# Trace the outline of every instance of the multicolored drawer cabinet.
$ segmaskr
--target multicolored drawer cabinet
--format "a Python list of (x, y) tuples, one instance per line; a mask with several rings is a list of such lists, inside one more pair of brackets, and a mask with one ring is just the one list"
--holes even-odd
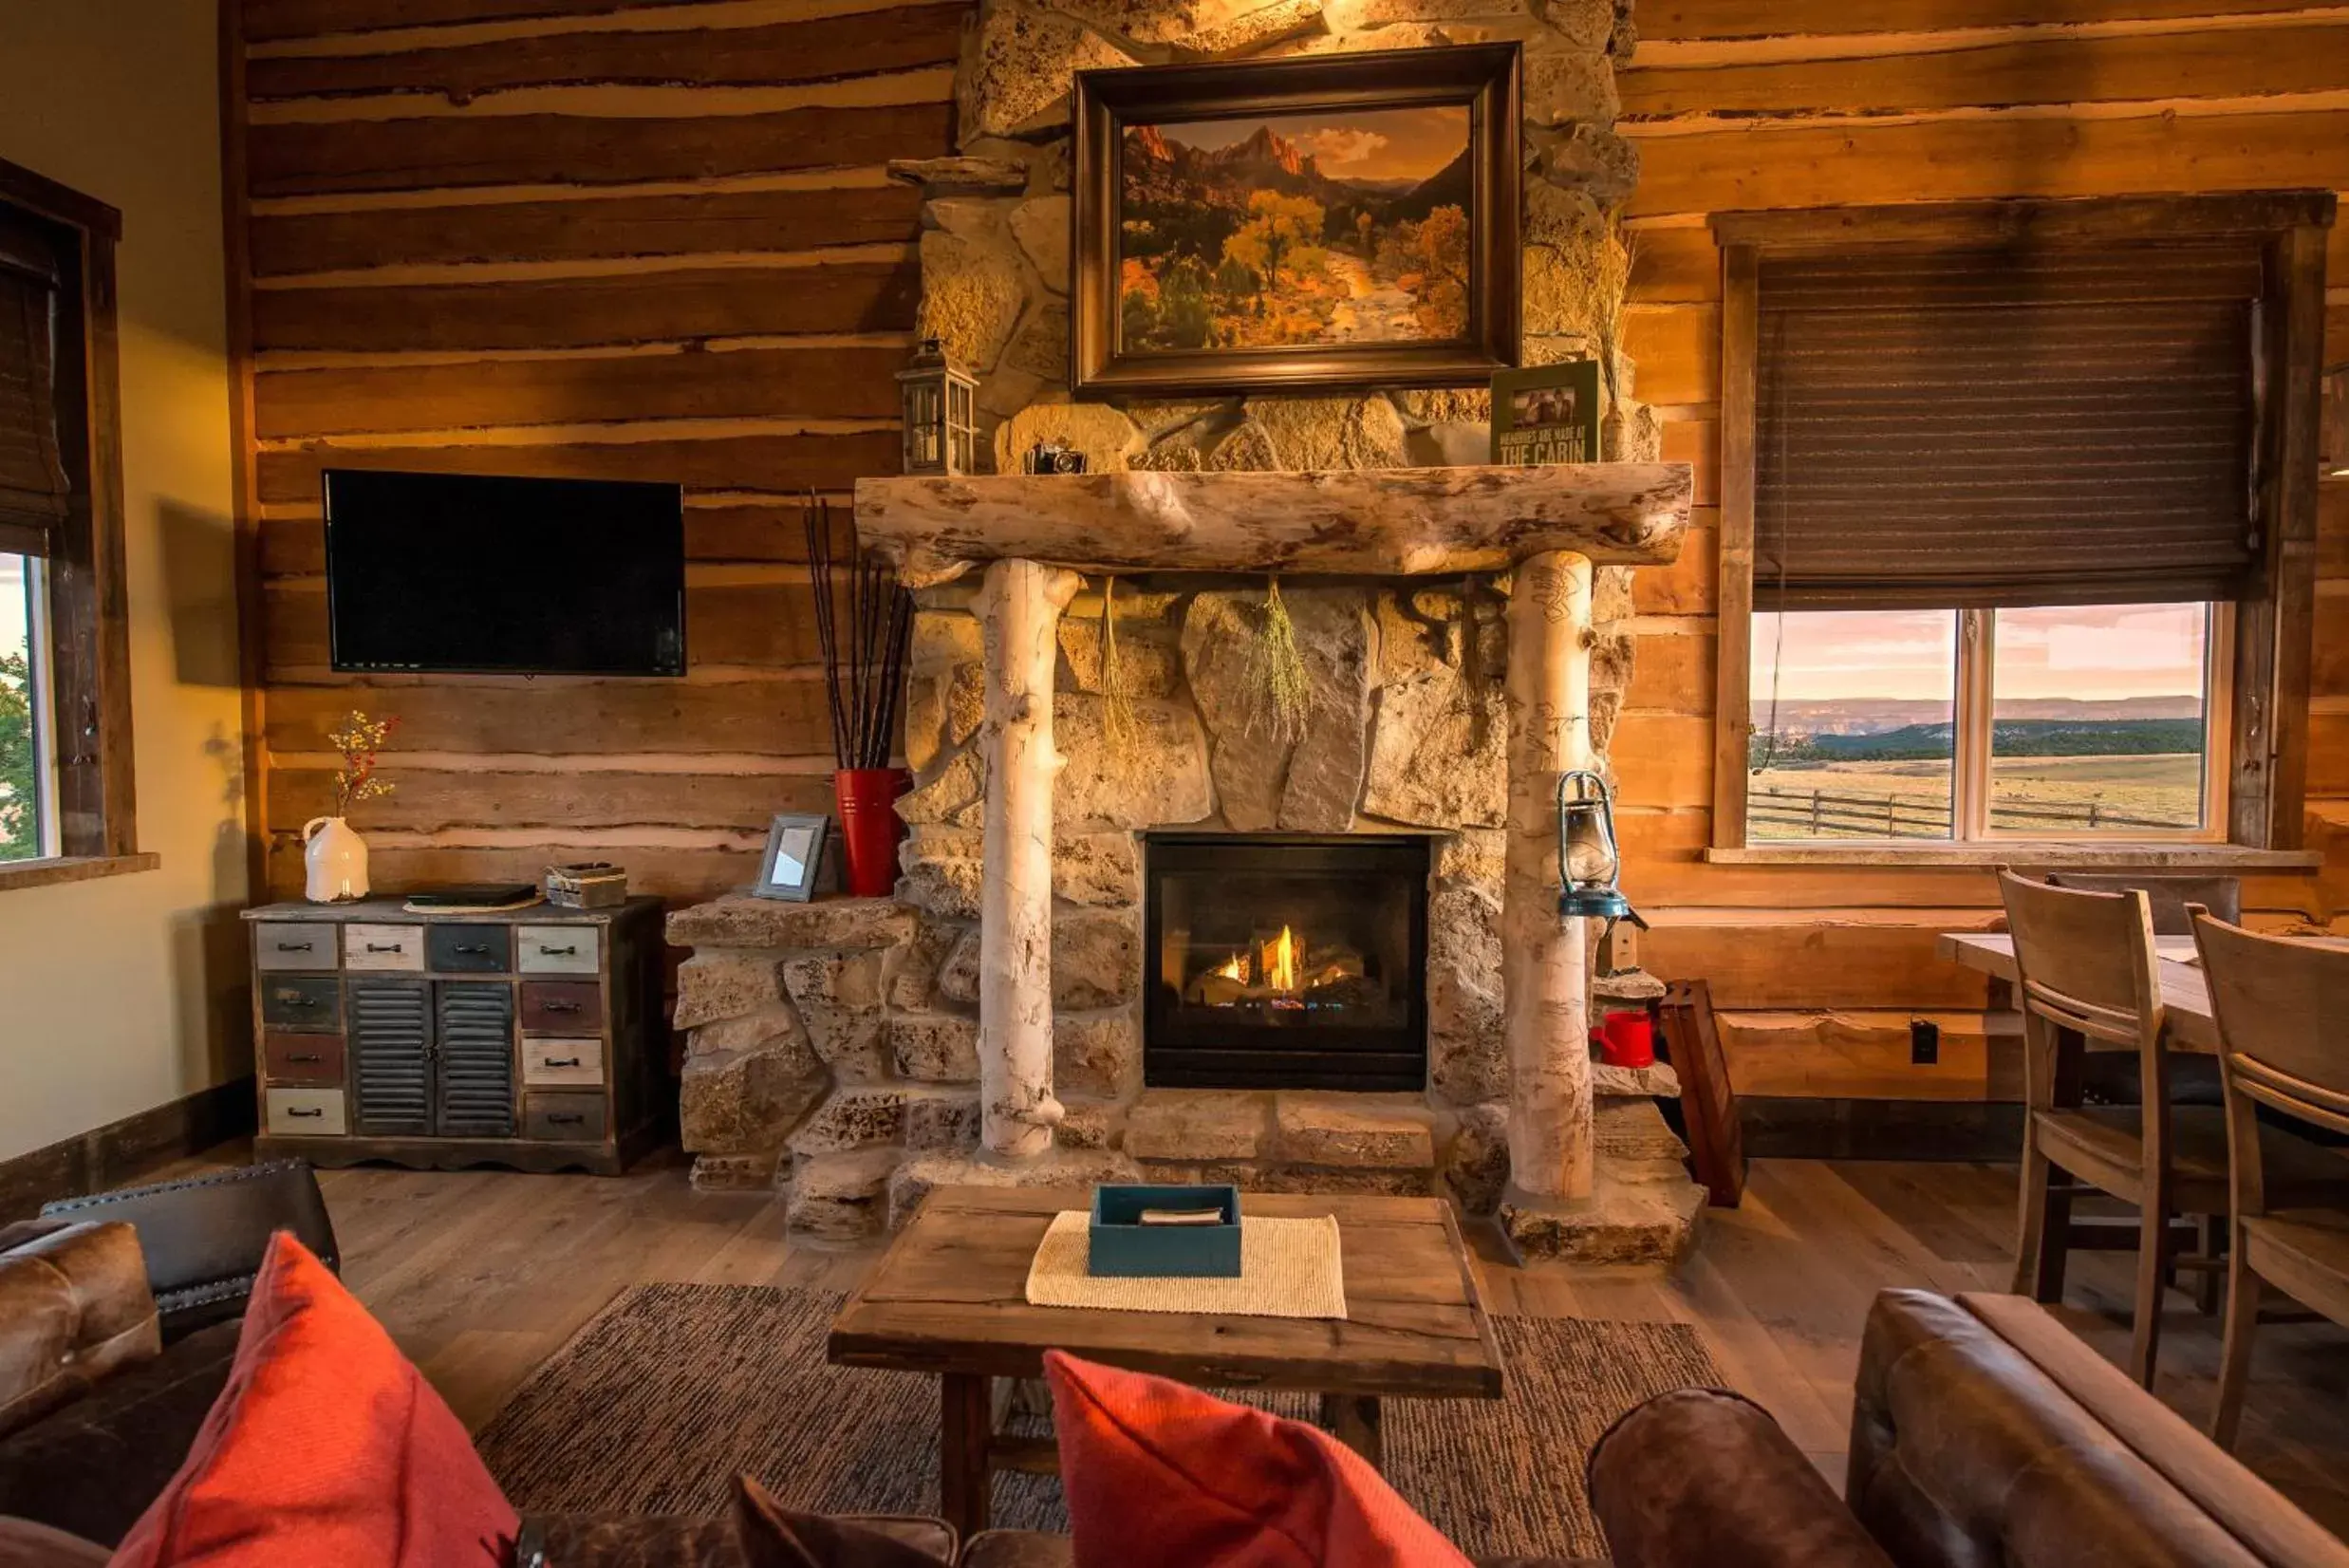
[(644, 897), (598, 910), (538, 905), (502, 915), (429, 916), (407, 913), (395, 898), (327, 906), (295, 902), (251, 909), (260, 1106), (259, 1159), (296, 1155), (331, 1167), (373, 1159), (438, 1169), (494, 1163), (538, 1171), (575, 1167), (613, 1175), (647, 1149), (669, 1121), (659, 900)]

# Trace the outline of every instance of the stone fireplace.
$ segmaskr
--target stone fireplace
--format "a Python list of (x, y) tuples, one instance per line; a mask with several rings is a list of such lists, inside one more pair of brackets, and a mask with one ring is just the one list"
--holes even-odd
[(1143, 1055), (1145, 1087), (1422, 1092), (1427, 1077), (1426, 978), (1429, 840), (1421, 836), (1310, 837), (1183, 834), (1148, 834), (1144, 840)]
[[(990, 476), (861, 482), (857, 528), (918, 591), (904, 750), (916, 775), (897, 905), (855, 928), (873, 945), (841, 948), (817, 916), (792, 922), (730, 902), (675, 917), (670, 940), (701, 947), (680, 982), (680, 1014), (703, 1018), (686, 1063), (686, 1120), (699, 1180), (783, 1185), (797, 1229), (850, 1235), (902, 1217), (938, 1182), (1081, 1184), (1112, 1176), (1230, 1180), (1257, 1189), (1447, 1192), (1477, 1212), (1499, 1210), (1526, 1252), (1659, 1257), (1684, 1241), (1697, 1202), (1644, 1082), (1606, 1084), (1588, 1058), (1589, 932), (1558, 918), (1551, 791), (1561, 769), (1601, 767), (1631, 669), (1631, 569), (1671, 560), (1688, 513), (1688, 470), (1655, 463), (1659, 429), (1617, 354), (1602, 444), (1610, 463), (1572, 471), (1449, 467), (1484, 461), (1489, 398), (1481, 387), (1109, 405), (1068, 395), (1071, 73), (1121, 65), (1515, 41), (1524, 59), (1522, 358), (1531, 364), (1595, 355), (1602, 340), (1588, 283), (1637, 163), (1613, 130), (1613, 64), (1632, 43), (1623, 0), (1446, 0), (1434, 8), (1364, 0), (983, 0), (958, 70), (959, 156), (890, 167), (924, 192), (922, 327), (975, 375)], [(1335, 854), (1411, 845), (1416, 897), (1381, 896), (1401, 925), (1306, 920), (1268, 883), (1243, 916), (1217, 907), (1238, 868), (1184, 894), (1199, 939), (1170, 958), (1156, 855), (1207, 840), (1236, 854), (1323, 843)], [(1308, 677), (1302, 717), (1267, 728), (1249, 650), (1276, 572)], [(1086, 453), (1087, 476), (1018, 476), (1013, 455), (1051, 438)], [(1376, 1040), (1340, 1018), (1345, 999), (1406, 1010)], [(773, 993), (767, 1043), (730, 1011)], [(1376, 1069), (1349, 1074), (1348, 1048)]]

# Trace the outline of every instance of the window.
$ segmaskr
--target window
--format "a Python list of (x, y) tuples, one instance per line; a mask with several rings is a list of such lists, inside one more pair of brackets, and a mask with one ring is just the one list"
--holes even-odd
[(2226, 738), (2213, 691), (2230, 615), (2209, 603), (1965, 610), (1763, 611), (1753, 618), (1751, 716), (1746, 804), (1750, 841), (2192, 841), (2223, 833)]
[(46, 653), (38, 559), (20, 554), (0, 553), (0, 863), (55, 856), (53, 789), (50, 774), (46, 670), (33, 664), (36, 653)]
[(115, 402), (113, 247), (120, 222), (113, 210), (9, 163), (0, 162), (0, 887), (143, 868), (154, 863), (136, 852)]
[(2322, 192), (2045, 202), (1718, 215), (1724, 258), (1720, 680), (1713, 823), (1716, 858), (1832, 849), (2005, 857), (2019, 846), (2079, 846), (2084, 855), (2206, 842), (2233, 853), (2297, 850), (2307, 700), (2324, 248), (2334, 199)]

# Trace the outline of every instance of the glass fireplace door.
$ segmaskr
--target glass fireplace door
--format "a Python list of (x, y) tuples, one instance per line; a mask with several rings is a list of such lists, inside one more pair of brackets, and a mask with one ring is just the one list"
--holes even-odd
[(1417, 838), (1291, 839), (1256, 835), (1167, 835), (1149, 838), (1147, 849), (1145, 1076), (1151, 1086), (1277, 1087), (1417, 1091), (1425, 1087), (1426, 839)]

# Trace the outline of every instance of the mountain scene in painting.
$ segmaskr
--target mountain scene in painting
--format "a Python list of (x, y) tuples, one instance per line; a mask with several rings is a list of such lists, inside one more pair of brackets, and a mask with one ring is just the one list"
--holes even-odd
[(1123, 136), (1119, 221), (1119, 331), (1122, 351), (1140, 352), (1458, 340), (1467, 335), (1472, 183), (1467, 108), (1454, 105), (1132, 126)]

